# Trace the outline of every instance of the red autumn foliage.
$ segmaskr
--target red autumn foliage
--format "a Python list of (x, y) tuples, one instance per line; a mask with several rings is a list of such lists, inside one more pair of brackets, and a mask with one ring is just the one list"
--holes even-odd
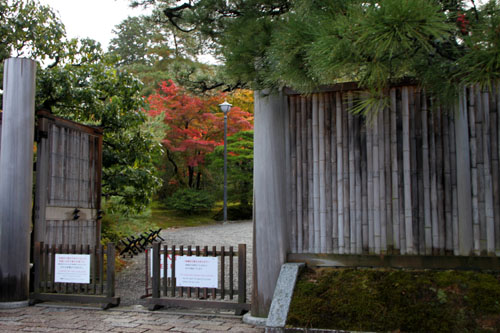
[[(168, 127), (163, 143), (170, 152), (179, 152), (182, 156), (189, 173), (191, 183), (193, 168), (203, 165), (206, 154), (212, 152), (217, 145), (223, 144), (224, 126), (224, 119), (218, 105), (224, 101), (226, 95), (222, 94), (203, 98), (190, 95), (171, 80), (162, 82), (156, 94), (152, 95), (148, 98), (149, 109), (148, 114), (154, 117), (164, 112), (164, 120)], [(253, 128), (253, 115), (234, 105), (228, 115), (228, 136), (237, 132)]]

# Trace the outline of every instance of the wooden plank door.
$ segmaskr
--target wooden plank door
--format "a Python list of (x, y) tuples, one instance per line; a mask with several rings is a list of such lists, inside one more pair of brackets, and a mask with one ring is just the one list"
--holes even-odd
[(94, 246), (100, 242), (100, 224), (99, 215), (101, 200), (102, 135), (102, 130), (59, 118), (45, 112), (38, 112), (37, 139), (38, 143), (37, 156), (34, 230), (35, 234), (35, 241), (51, 245), (56, 244), (81, 245), (88, 245)]

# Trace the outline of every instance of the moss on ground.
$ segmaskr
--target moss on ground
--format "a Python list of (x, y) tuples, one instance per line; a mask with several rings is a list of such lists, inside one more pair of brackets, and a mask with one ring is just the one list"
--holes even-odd
[(500, 332), (500, 273), (484, 273), (468, 271), (394, 270), (380, 269), (345, 269), (323, 268), (315, 270), (308, 269), (301, 276), (296, 286), (287, 322), (289, 326), (365, 331), (428, 332)]

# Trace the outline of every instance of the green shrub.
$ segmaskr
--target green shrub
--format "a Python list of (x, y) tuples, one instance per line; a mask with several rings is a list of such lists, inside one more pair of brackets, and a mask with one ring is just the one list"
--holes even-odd
[(184, 214), (190, 214), (204, 210), (210, 209), (215, 205), (215, 200), (213, 196), (209, 193), (205, 191), (192, 189), (186, 188), (188, 189), (181, 189), (175, 192), (171, 197), (167, 199), (167, 206)]
[[(228, 220), (232, 221), (243, 220), (251, 220), (253, 215), (253, 207), (250, 205), (238, 205), (236, 206), (228, 206), (227, 211), (227, 216)], [(222, 221), (223, 219), (223, 209), (222, 209), (216, 213), (213, 218), (217, 221)]]

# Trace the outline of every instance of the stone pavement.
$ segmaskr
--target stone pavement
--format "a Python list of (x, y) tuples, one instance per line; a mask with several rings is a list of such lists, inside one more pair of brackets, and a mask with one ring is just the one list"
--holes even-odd
[(264, 332), (264, 329), (245, 324), (240, 317), (203, 314), (176, 314), (163, 311), (154, 312), (118, 309), (111, 309), (106, 311), (89, 308), (71, 308), (59, 306), (48, 306), (41, 304), (36, 306), (14, 309), (0, 309), (0, 332), (54, 332), (58, 333), (79, 332), (131, 332), (135, 333), (176, 332)]

